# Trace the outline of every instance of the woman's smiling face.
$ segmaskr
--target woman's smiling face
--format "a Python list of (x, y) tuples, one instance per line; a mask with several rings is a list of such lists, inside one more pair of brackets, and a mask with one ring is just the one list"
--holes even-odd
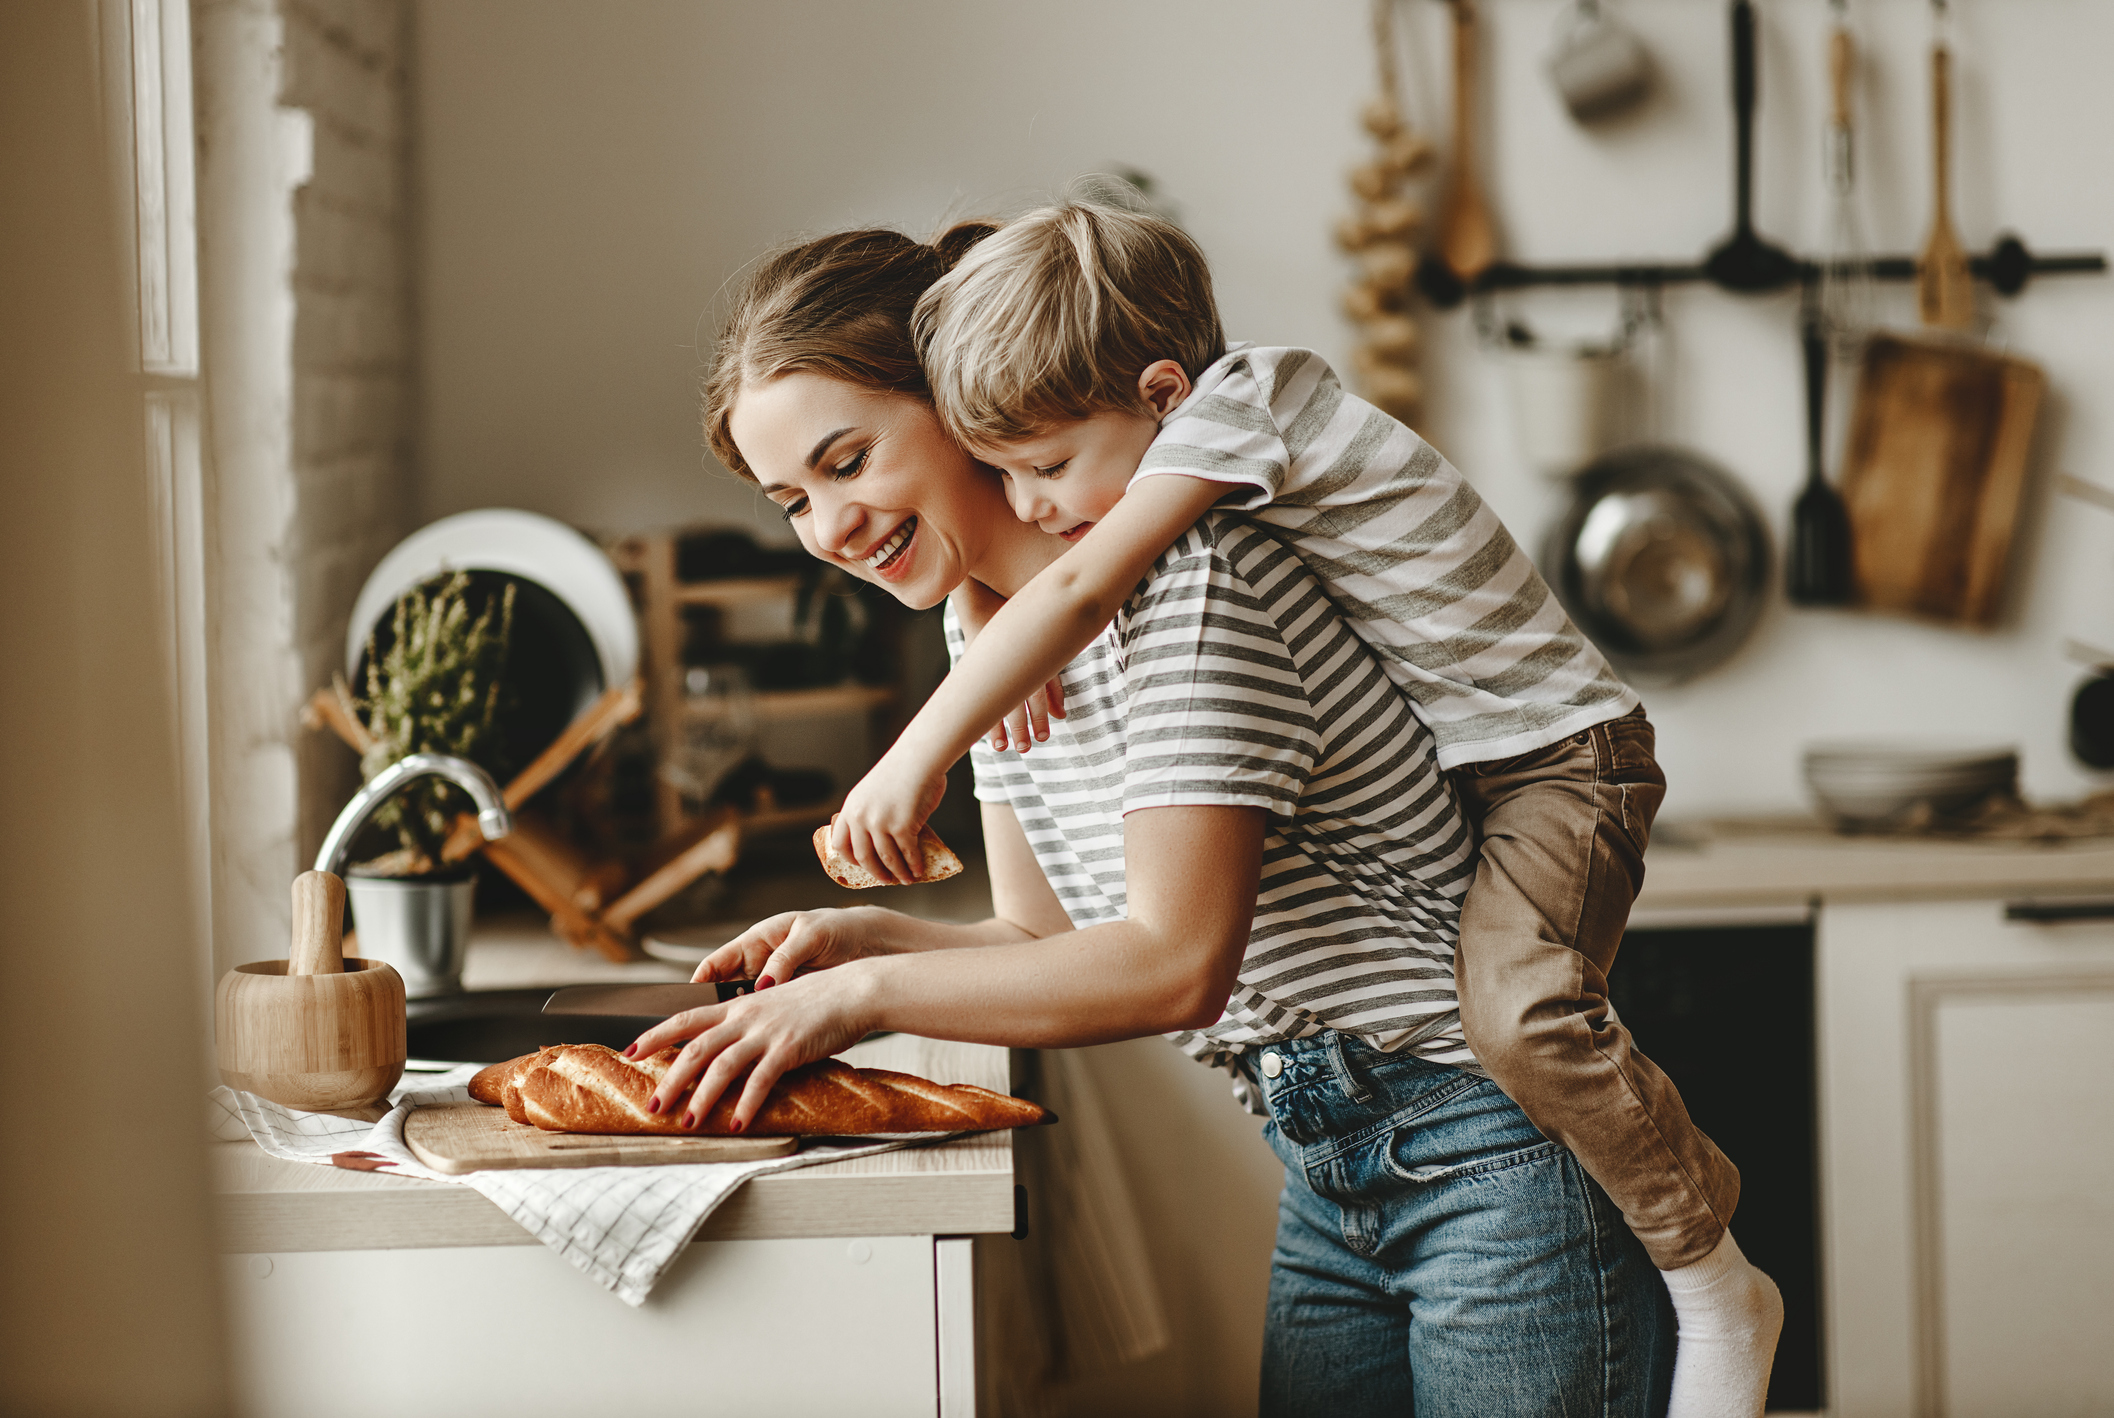
[(978, 568), (995, 519), (1013, 521), (998, 478), (981, 468), (946, 435), (930, 405), (912, 396), (882, 392), (803, 370), (744, 387), (729, 418), (729, 431), (765, 493), (785, 514), (808, 552), (881, 586), (914, 609), (935, 605)]

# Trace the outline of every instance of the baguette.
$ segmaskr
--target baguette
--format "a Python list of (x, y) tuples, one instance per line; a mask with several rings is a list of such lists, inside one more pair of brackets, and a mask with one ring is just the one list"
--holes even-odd
[[(1056, 1120), (1035, 1103), (970, 1085), (945, 1085), (887, 1070), (858, 1069), (834, 1060), (822, 1060), (789, 1071), (774, 1088), (746, 1134), (768, 1136), (822, 1136), (995, 1130)], [(683, 1127), (681, 1105), (659, 1115), (646, 1112), (646, 1103), (678, 1053), (672, 1046), (644, 1060), (632, 1060), (601, 1045), (566, 1045), (510, 1062), (518, 1070), (514, 1086), (525, 1120), (544, 1130), (582, 1133), (731, 1135), (733, 1107), (741, 1092), (738, 1084), (723, 1094), (697, 1129)]]
[(548, 1048), (538, 1052), (491, 1065), (479, 1071), (467, 1085), (469, 1093), (476, 1102), (503, 1107), (514, 1121), (526, 1123), (527, 1119), (522, 1110), (518, 1090), (519, 1079), (527, 1067), (537, 1062), (553, 1050)]
[(474, 1100), (489, 1105), (502, 1106), (504, 1101), (503, 1090), (508, 1079), (517, 1066), (525, 1062), (530, 1056), (519, 1058), (491, 1065), (478, 1072), (469, 1082), (468, 1091)]
[[(853, 889), (865, 889), (896, 884), (874, 875), (854, 860), (845, 858), (830, 850), (831, 823), (816, 829), (812, 839), (815, 851), (826, 873), (838, 884)], [(920, 830), (919, 843), (924, 858), (913, 884), (922, 884), (951, 878), (963, 870), (962, 860), (927, 827)]]

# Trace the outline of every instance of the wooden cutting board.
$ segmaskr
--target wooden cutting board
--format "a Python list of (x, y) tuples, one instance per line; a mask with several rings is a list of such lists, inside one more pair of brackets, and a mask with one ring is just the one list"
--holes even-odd
[(1877, 336), (1864, 355), (1841, 487), (1852, 525), (1854, 570), (1859, 602), (1868, 608), (1912, 614), (1964, 625), (1989, 626), (1998, 618), (2044, 379), (2038, 366), (1965, 343)]
[(551, 1132), (509, 1120), (503, 1109), (475, 1103), (415, 1108), (405, 1123), (406, 1143), (422, 1163), (444, 1174), (457, 1175), (480, 1170), (756, 1161), (788, 1155), (797, 1150), (799, 1139), (792, 1137), (711, 1137), (611, 1136)]

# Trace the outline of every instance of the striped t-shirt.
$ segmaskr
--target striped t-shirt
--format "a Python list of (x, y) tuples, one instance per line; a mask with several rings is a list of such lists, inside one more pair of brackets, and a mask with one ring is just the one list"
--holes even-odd
[[(1170, 547), (1107, 629), (1061, 672), (1067, 714), (1028, 755), (999, 754), (980, 742), (972, 752), (979, 800), (1011, 805), (1057, 897), (1077, 927), (1126, 916), (1123, 816), (1132, 810), (1179, 805), (1257, 806), (1267, 811), (1257, 911), (1238, 979), (1218, 1024), (1170, 1036), (1196, 1058), (1223, 1066), (1245, 1048), (1338, 1028), (1383, 1049), (1475, 1068), (1460, 1028), (1453, 965), (1460, 907), (1473, 873), (1475, 847), (1448, 783), (1437, 769), (1431, 734), (1279, 536), (1241, 517), (1213, 512)], [(962, 643), (950, 618), (950, 646), (958, 657)]]
[(1345, 390), (1321, 356), (1305, 349), (1236, 345), (1198, 377), (1191, 396), (1165, 418), (1136, 475), (1179, 473), (1241, 486), (1223, 502), (1275, 527), (1319, 579), (1392, 679), (1408, 693), (1436, 737), (1441, 768), (1501, 759), (1542, 748), (1636, 708), (1638, 698), (1576, 627), (1497, 516), (1446, 460), (1410, 428)]

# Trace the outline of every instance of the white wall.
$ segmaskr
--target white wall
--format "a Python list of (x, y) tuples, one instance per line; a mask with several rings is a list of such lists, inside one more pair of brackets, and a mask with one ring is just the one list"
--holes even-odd
[[(702, 454), (692, 394), (717, 288), (760, 250), (791, 233), (886, 221), (917, 229), (1044, 192), (1080, 171), (1129, 162), (1161, 178), (1212, 257), (1232, 332), (1346, 355), (1350, 333), (1334, 311), (1345, 268), (1325, 236), (1362, 145), (1351, 116), (1372, 86), (1365, 5), (1243, 1), (1154, 5), (797, 1), (769, 5), (656, 0), (603, 7), (546, 0), (425, 0), (418, 8), (423, 321), (423, 515), (501, 502), (612, 529), (752, 514), (755, 501)], [(2114, 384), (2114, 280), (2068, 277), (2001, 306), (1995, 336), (2044, 363), (2052, 381), (2012, 626), (1992, 636), (1776, 605), (1739, 659), (1693, 684), (1649, 696), (1672, 781), (1668, 814), (1798, 807), (1797, 747), (1818, 735), (1917, 732), (2021, 742), (2032, 793), (2071, 796), (2091, 784), (2062, 749), (2063, 708), (2078, 671), (2059, 654), (2065, 634), (2114, 639), (2114, 609), (2065, 605), (2114, 590), (2114, 517), (2043, 495), (2053, 469), (2114, 482), (2114, 438), (2097, 397)], [(1610, 133), (1587, 135), (1564, 117), (1539, 69), (1560, 9), (1556, 0), (1486, 3), (1488, 172), (1510, 253), (1531, 260), (1698, 255), (1730, 222), (1723, 6), (1696, 0), (1628, 0), (1615, 6), (1655, 50), (1664, 84), (1650, 109)], [(2014, 227), (2040, 248), (2114, 248), (2114, 190), (2102, 179), (2114, 97), (2092, 67), (2114, 41), (2114, 7), (2078, 0), (1960, 0), (1957, 221), (1975, 247)], [(1801, 398), (1791, 296), (1744, 299), (1696, 288), (1671, 297), (1667, 436), (1701, 449), (1747, 480), (1781, 532), (1803, 470)], [(1866, 34), (1868, 231), (1890, 251), (1919, 243), (1928, 218), (1923, 0), (1852, 0)], [(1820, 238), (1821, 0), (1765, 0), (1757, 215), (1767, 235), (1808, 246)], [(1495, 369), (1455, 314), (1430, 320), (1428, 433), (1488, 492), (1527, 541), (1554, 512), (1554, 494), (1519, 466)], [(1414, 106), (1434, 129), (1446, 113), (1443, 6), (1406, 0)], [(1609, 319), (1611, 297), (1522, 296), (1515, 308), (1548, 327)]]

